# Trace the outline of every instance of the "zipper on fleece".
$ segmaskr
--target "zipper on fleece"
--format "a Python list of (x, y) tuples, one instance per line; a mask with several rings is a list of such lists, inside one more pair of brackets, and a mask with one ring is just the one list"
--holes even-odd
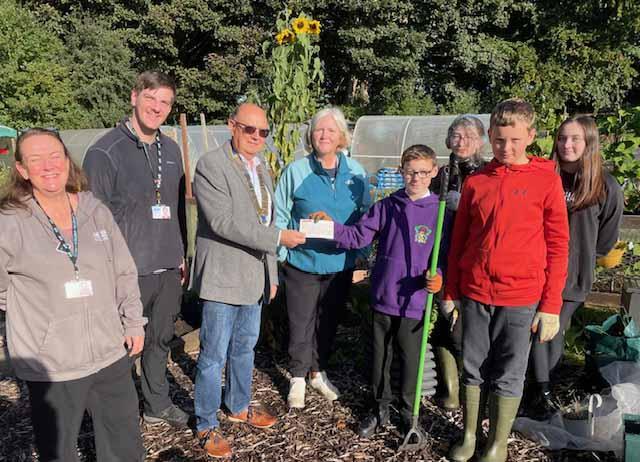
[(86, 299), (89, 297), (83, 297), (83, 305), (84, 309), (85, 325), (87, 330), (88, 346), (90, 356), (93, 364), (96, 361), (94, 347), (94, 336), (92, 335), (91, 326), (90, 316), (88, 304)]
[(502, 235), (502, 220), (497, 220), (498, 212), (504, 208), (505, 185), (508, 175), (510, 175), (511, 170), (507, 167), (505, 175), (501, 178), (499, 190), (498, 199), (494, 208), (496, 212), (494, 215), (496, 218), (496, 230), (494, 238), (493, 247), (493, 251), (497, 248)]
[(505, 185), (509, 175), (511, 174), (511, 169), (506, 167), (506, 173), (500, 177), (499, 182), (500, 180), (498, 191), (498, 197), (494, 206), (493, 213), (495, 224), (495, 231), (493, 240), (491, 250), (488, 254), (487, 261), (487, 271), (489, 279), (491, 283), (489, 286), (489, 295), (492, 301), (495, 299), (494, 288), (494, 279), (495, 269), (492, 255), (494, 255), (502, 235), (501, 231), (502, 225), (501, 221), (498, 217), (504, 207)]

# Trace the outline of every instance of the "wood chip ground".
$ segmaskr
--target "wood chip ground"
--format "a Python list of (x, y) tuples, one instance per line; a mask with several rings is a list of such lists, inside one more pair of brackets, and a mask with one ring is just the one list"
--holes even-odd
[[(229, 438), (234, 451), (232, 461), (324, 461), (328, 462), (373, 461), (445, 461), (449, 445), (461, 435), (461, 412), (443, 412), (430, 401), (426, 401), (422, 411), (421, 423), (429, 435), (428, 445), (418, 453), (398, 452), (400, 437), (394, 427), (370, 440), (359, 438), (355, 432), (359, 421), (366, 411), (369, 388), (358, 361), (351, 354), (337, 354), (329, 373), (330, 378), (342, 393), (340, 400), (333, 405), (326, 402), (312, 390), (308, 390), (307, 408), (290, 412), (285, 404), (288, 381), (286, 357), (258, 349), (254, 383), (254, 397), (272, 409), (279, 417), (279, 422), (271, 429), (260, 431), (241, 424), (234, 424), (221, 417), (221, 428), (224, 435)], [(33, 448), (33, 441), (26, 386), (11, 378), (2, 378), (0, 384), (0, 461), (20, 462), (38, 460)], [(149, 461), (204, 461), (209, 460), (197, 444), (192, 430), (177, 430), (165, 425), (152, 426), (141, 424)], [(509, 450), (509, 460), (520, 462), (547, 461), (615, 461), (613, 454), (567, 451), (547, 451), (536, 444), (512, 433)], [(188, 412), (193, 413), (193, 387), (197, 354), (181, 356), (169, 364), (172, 400)], [(579, 370), (564, 367), (560, 383), (561, 394), (567, 399), (586, 393), (581, 388)], [(79, 451), (82, 461), (95, 461), (93, 435), (89, 418), (85, 418), (79, 437)], [(351, 329), (342, 328), (338, 337), (338, 352), (350, 351), (347, 346), (359, 341), (358, 335)]]

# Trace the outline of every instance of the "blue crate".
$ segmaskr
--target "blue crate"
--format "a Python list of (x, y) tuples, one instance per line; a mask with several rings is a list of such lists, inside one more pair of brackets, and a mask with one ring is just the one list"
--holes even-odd
[(402, 175), (397, 168), (390, 168), (381, 168), (375, 175), (375, 179), (376, 185), (372, 185), (373, 194), (372, 194), (374, 202), (405, 186), (404, 180)]

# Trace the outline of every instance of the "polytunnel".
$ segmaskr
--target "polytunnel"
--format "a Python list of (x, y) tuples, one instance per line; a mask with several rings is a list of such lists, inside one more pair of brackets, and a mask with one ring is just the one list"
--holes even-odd
[[(197, 162), (203, 154), (220, 146), (232, 137), (227, 125), (214, 125), (205, 127), (192, 125), (187, 127), (187, 131), (191, 177), (193, 176)], [(88, 149), (91, 146), (111, 129), (96, 129), (64, 130), (59, 133), (77, 165), (81, 165)], [(161, 127), (162, 132), (176, 141), (182, 150), (182, 133), (180, 127), (168, 126)], [(300, 158), (307, 154), (302, 139), (295, 152), (295, 159)], [(265, 151), (275, 151), (272, 136), (267, 138)], [(298, 130), (304, 135), (307, 125), (301, 125)]]
[[(439, 165), (448, 162), (450, 151), (445, 144), (448, 128), (457, 115), (427, 116), (364, 116), (358, 119), (354, 130), (351, 151), (351, 156), (359, 161), (370, 174), (374, 174), (384, 167), (394, 169), (400, 166), (400, 159), (402, 151), (413, 144), (424, 144), (432, 148), (436, 152)], [(479, 118), (488, 129), (490, 114), (471, 114)], [(484, 156), (490, 157), (490, 147), (485, 133), (484, 139), (485, 143), (482, 150)]]

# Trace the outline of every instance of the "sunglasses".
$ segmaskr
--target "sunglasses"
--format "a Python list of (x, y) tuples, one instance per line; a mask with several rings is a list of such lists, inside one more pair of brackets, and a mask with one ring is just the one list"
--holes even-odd
[(52, 127), (30, 127), (32, 128), (19, 129), (17, 132), (17, 138), (21, 138), (26, 135), (33, 134), (42, 134), (40, 133), (52, 134), (59, 138), (60, 138), (60, 132), (58, 128)]
[(236, 125), (242, 129), (244, 133), (250, 135), (254, 134), (257, 130), (260, 137), (265, 138), (269, 137), (270, 130), (268, 129), (258, 129), (257, 127), (248, 125), (241, 123), (234, 119), (232, 119), (235, 125)]

